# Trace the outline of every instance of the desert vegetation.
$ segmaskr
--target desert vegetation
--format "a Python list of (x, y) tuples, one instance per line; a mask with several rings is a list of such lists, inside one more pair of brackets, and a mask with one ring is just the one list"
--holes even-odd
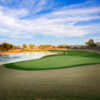
[(84, 45), (73, 45), (65, 44), (61, 44), (54, 46), (56, 45), (45, 44), (41, 45), (29, 44), (15, 45), (8, 43), (4, 42), (6, 43), (1, 43), (0, 46), (0, 51), (5, 51), (14, 50), (18, 49), (22, 51), (29, 50), (27, 51), (31, 50), (29, 51), (34, 50), (32, 51), (37, 50), (41, 50), (39, 51), (44, 50), (59, 50), (63, 49), (61, 50), (68, 49), (93, 49), (100, 50), (100, 42), (94, 42), (94, 40), (93, 39), (89, 39)]

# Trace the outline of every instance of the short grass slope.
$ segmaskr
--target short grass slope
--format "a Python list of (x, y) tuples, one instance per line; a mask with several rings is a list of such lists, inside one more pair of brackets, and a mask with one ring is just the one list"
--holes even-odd
[(96, 64), (100, 64), (100, 54), (99, 54), (95, 52), (84, 51), (76, 50), (70, 50), (68, 51), (60, 51), (58, 54), (50, 56), (47, 56), (40, 59), (27, 61), (19, 62), (8, 64), (5, 65), (5, 67), (14, 69), (29, 70), (41, 70), (54, 69), (67, 68), (79, 66), (85, 65)]

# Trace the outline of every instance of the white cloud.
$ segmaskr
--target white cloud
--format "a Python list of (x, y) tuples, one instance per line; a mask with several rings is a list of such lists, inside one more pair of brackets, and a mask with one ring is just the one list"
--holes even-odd
[(47, 10), (53, 7), (53, 3), (52, 2), (54, 1), (46, 0), (22, 0), (20, 4), (19, 3), (19, 7), (24, 8), (25, 8), (29, 9), (32, 14), (35, 14), (41, 11), (46, 10)]
[[(26, 9), (18, 9), (18, 10), (0, 7), (0, 34), (6, 34), (11, 35), (11, 37), (25, 36), (28, 37), (36, 35), (38, 33), (40, 33), (44, 35), (48, 35), (57, 36), (66, 37), (71, 36), (69, 37), (76, 36), (81, 36), (92, 33), (100, 32), (98, 25), (99, 24), (83, 25), (82, 26), (76, 25), (76, 24), (81, 21), (87, 21), (95, 19), (100, 19), (100, 15), (98, 14), (100, 11), (100, 7), (81, 8), (79, 8), (76, 6), (73, 7), (75, 8), (68, 6), (70, 7), (66, 7), (56, 10), (55, 10), (51, 13), (46, 14), (38, 17), (37, 18), (25, 19), (21, 19), (21, 17), (27, 16), (29, 13), (30, 12)], [(45, 0), (41, 2), (37, 5), (38, 10), (34, 8), (34, 11), (35, 9), (34, 13), (38, 12), (44, 9), (44, 5), (46, 5), (47, 0)]]

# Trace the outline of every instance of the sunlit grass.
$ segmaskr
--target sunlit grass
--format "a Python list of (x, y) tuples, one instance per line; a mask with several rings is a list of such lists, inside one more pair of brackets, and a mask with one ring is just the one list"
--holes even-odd
[(73, 67), (85, 65), (96, 64), (100, 64), (100, 54), (94, 52), (82, 51), (71, 50), (67, 51), (63, 51), (65, 52), (60, 51), (61, 53), (55, 55), (43, 57), (43, 58), (36, 60), (32, 60), (28, 61), (18, 62), (4, 65), (6, 66), (4, 67), (16, 69), (27, 70), (40, 70), (55, 69), (68, 68)]

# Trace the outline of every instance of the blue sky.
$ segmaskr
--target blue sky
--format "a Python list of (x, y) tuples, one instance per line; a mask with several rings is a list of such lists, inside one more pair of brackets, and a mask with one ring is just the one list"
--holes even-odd
[(37, 44), (82, 44), (88, 40), (88, 39), (92, 38), (96, 41), (100, 41), (100, 0), (0, 0), (0, 43), (4, 42), (8, 42), (14, 44), (22, 44), (24, 43), (28, 44), (30, 43)]

